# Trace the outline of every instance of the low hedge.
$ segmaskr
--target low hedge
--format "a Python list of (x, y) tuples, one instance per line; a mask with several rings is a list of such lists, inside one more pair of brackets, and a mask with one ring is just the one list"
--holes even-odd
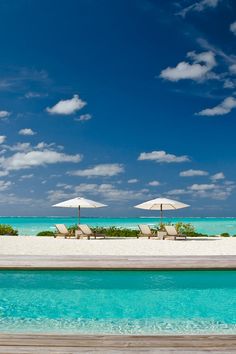
[(49, 231), (42, 231), (37, 234), (37, 236), (53, 236), (54, 237), (55, 236), (55, 232), (51, 231), (47, 230)]

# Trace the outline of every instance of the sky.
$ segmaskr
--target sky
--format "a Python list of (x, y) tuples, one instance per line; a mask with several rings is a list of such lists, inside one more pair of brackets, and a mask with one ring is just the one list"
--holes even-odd
[(182, 201), (192, 206), (176, 212), (174, 216), (236, 216), (236, 28), (236, 3), (232, 0), (112, 0), (10, 0), (0, 0), (0, 215), (15, 216), (73, 215), (74, 211), (51, 207), (54, 204), (80, 195), (108, 205), (108, 208), (82, 211), (85, 216), (153, 216), (153, 213), (132, 208), (138, 203), (161, 196)]

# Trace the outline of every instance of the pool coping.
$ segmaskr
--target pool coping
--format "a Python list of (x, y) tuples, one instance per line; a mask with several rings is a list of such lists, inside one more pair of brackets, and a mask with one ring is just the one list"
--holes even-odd
[(0, 333), (0, 353), (9, 353), (8, 348), (12, 349), (11, 353), (21, 353), (22, 348), (31, 349), (30, 353), (34, 353), (33, 349), (37, 349), (37, 353), (41, 352), (45, 354), (51, 352), (52, 348), (56, 352), (61, 353), (61, 350), (68, 350), (62, 353), (72, 353), (76, 352), (80, 353), (79, 349), (88, 350), (88, 353), (92, 353), (92, 350), (100, 350), (104, 353), (108, 350), (115, 350), (115, 353), (120, 353), (116, 350), (134, 351), (141, 350), (159, 350), (163, 349), (174, 350), (194, 350), (194, 353), (203, 350), (211, 351), (228, 350), (236, 351), (236, 335), (83, 335), (49, 334), (22, 334)]
[(73, 270), (94, 269), (113, 270), (117, 269), (126, 270), (146, 270), (151, 269), (155, 270), (162, 269), (171, 270), (216, 269), (220, 270), (227, 269), (236, 269), (236, 255), (228, 256), (175, 256), (93, 256), (89, 255), (77, 256), (73, 255), (59, 256), (44, 255), (46, 256), (36, 255), (0, 255), (0, 269), (33, 270), (43, 270), (50, 269)]

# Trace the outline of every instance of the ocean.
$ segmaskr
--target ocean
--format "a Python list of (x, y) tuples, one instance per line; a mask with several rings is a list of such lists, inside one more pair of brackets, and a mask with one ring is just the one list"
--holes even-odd
[[(66, 224), (68, 226), (76, 224), (78, 220), (74, 217), (0, 217), (0, 224), (8, 224), (19, 230), (19, 235), (24, 236), (35, 236), (38, 232), (46, 230), (55, 230), (54, 225), (60, 223)], [(231, 235), (236, 235), (236, 217), (222, 218), (216, 217), (204, 218), (188, 217), (186, 218), (163, 218), (163, 222), (170, 223), (175, 223), (179, 222), (190, 223), (194, 225), (197, 232), (205, 233), (209, 235), (218, 235), (224, 232), (227, 232)], [(102, 226), (107, 227), (112, 226), (130, 228), (137, 228), (137, 224), (148, 224), (152, 227), (158, 225), (161, 219), (152, 217), (128, 218), (93, 218), (81, 218), (81, 223), (87, 224), (91, 226)]]

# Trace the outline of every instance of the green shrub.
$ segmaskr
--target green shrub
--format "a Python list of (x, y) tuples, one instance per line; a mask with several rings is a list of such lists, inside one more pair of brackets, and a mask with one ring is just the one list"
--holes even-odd
[(220, 236), (223, 237), (230, 237), (229, 233), (225, 232), (223, 234), (222, 232)]
[[(94, 233), (103, 234), (110, 237), (138, 237), (136, 236), (140, 233), (138, 232), (140, 231), (126, 228), (120, 228), (113, 226), (109, 227), (91, 227), (91, 229)], [(78, 230), (78, 225), (73, 225), (69, 227), (68, 226), (68, 230), (73, 231)]]
[(50, 230), (46, 231), (42, 231), (37, 234), (37, 236), (55, 236), (55, 233), (52, 231), (48, 231)]
[(140, 233), (138, 232), (140, 231), (126, 228), (118, 228), (113, 226), (111, 227), (106, 228), (104, 227), (95, 227), (91, 228), (93, 232), (100, 234), (105, 234), (106, 236), (115, 237), (138, 237), (136, 236)]
[(190, 223), (186, 223), (186, 224), (182, 222), (178, 222), (175, 226), (178, 232), (178, 233), (191, 237), (205, 236), (205, 237), (209, 235), (205, 234), (199, 233), (195, 231), (195, 227)]
[(9, 235), (13, 236), (18, 235), (18, 230), (14, 229), (11, 225), (0, 224), (0, 235)]

